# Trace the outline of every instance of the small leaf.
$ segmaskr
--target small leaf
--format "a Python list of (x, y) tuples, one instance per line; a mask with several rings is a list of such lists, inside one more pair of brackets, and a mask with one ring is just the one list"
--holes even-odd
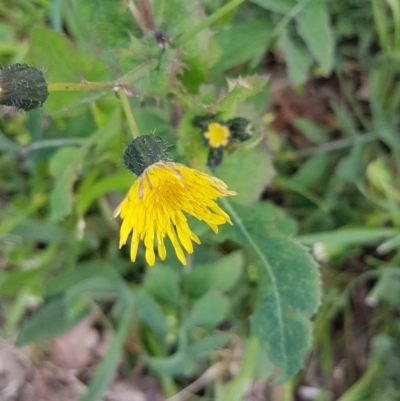
[(290, 81), (293, 86), (299, 86), (306, 82), (308, 78), (309, 70), (312, 64), (312, 60), (304, 47), (300, 43), (296, 43), (289, 35), (289, 34), (286, 28), (282, 33), (277, 43), (279, 48), (283, 52)]
[(151, 295), (149, 295), (144, 289), (140, 289), (134, 292), (134, 298), (137, 312), (142, 320), (146, 323), (156, 332), (164, 339), (168, 332), (168, 328), (165, 316), (160, 307), (156, 302)]
[(219, 259), (214, 263), (207, 265), (196, 265), (194, 269), (186, 276), (184, 281), (188, 292), (193, 297), (197, 297), (201, 296), (208, 291), (212, 289), (222, 291), (228, 291), (236, 284), (242, 273), (244, 264), (244, 260), (242, 252), (234, 252), (224, 257)]
[(217, 33), (214, 37), (221, 49), (221, 54), (217, 63), (212, 66), (214, 72), (221, 72), (243, 63), (251, 61), (258, 61), (266, 53), (272, 37), (272, 28), (266, 19), (262, 19), (249, 22), (220, 27)]
[(180, 291), (179, 284), (179, 275), (172, 269), (167, 266), (163, 265), (157, 265), (148, 270), (144, 285), (145, 290), (155, 297), (158, 301), (162, 303), (166, 303), (172, 306), (177, 307), (179, 302)]
[(332, 71), (334, 60), (334, 46), (332, 29), (330, 23), (330, 18), (324, 0), (309, 0), (301, 11), (297, 14), (296, 19), (297, 27), (299, 34), (305, 42), (309, 50), (319, 64), (324, 75), (328, 75)]
[(221, 333), (219, 334), (213, 335), (189, 345), (187, 349), (187, 353), (195, 357), (208, 354), (223, 346), (231, 339), (232, 335), (231, 333)]
[(218, 295), (213, 292), (209, 292), (196, 302), (190, 314), (185, 323), (185, 327), (191, 326), (210, 327), (214, 327), (223, 321), (226, 317), (228, 313), (229, 309), (229, 303), (228, 298), (222, 295)]
[(273, 12), (285, 14), (289, 12), (296, 4), (296, 0), (282, 0), (278, 1), (274, 0), (251, 0), (251, 2), (256, 4), (268, 10)]

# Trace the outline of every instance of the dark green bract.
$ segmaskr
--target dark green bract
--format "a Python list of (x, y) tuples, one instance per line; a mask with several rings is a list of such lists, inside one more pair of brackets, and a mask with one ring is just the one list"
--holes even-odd
[(46, 82), (42, 72), (37, 68), (29, 66), (26, 64), (13, 64), (0, 70), (0, 104), (4, 105), (13, 106), (21, 110), (27, 111), (41, 107), (48, 97), (48, 90)]
[(151, 165), (160, 161), (167, 161), (171, 160), (167, 156), (164, 142), (160, 137), (153, 135), (144, 135), (133, 140), (128, 146), (124, 154), (124, 162), (126, 167), (135, 174), (139, 176), (143, 173), (145, 169)]

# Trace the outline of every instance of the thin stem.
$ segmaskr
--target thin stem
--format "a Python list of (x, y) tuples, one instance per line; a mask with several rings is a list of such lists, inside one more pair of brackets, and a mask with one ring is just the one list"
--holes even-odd
[(295, 151), (286, 152), (276, 156), (274, 160), (293, 160), (303, 158), (317, 154), (325, 153), (345, 148), (350, 146), (356, 143), (364, 143), (374, 141), (379, 139), (379, 135), (375, 133), (366, 133), (368, 134), (359, 135), (355, 137), (350, 137), (341, 139), (334, 141), (329, 142), (321, 145)]
[(140, 65), (136, 68), (119, 78), (115, 80), (106, 82), (92, 82), (70, 83), (56, 82), (52, 83), (48, 83), (48, 90), (51, 94), (51, 92), (65, 91), (95, 91), (102, 90), (106, 89), (111, 90), (130, 83), (145, 73), (148, 72), (157, 66), (158, 62), (155, 58)]
[(80, 145), (84, 143), (87, 139), (88, 138), (58, 138), (60, 139), (55, 139), (43, 140), (35, 142), (32, 143), (24, 147), (24, 150), (29, 151), (41, 149), (51, 147), (55, 147), (73, 145)]
[(174, 48), (178, 47), (184, 44), (210, 25), (238, 6), (246, 0), (231, 0), (231, 1), (203, 20), (195, 26), (190, 30), (179, 37), (172, 43), (171, 47)]
[(118, 91), (118, 94), (121, 100), (122, 104), (131, 132), (134, 139), (141, 135), (140, 134), (136, 123), (130, 106), (129, 101), (124, 89), (120, 88)]

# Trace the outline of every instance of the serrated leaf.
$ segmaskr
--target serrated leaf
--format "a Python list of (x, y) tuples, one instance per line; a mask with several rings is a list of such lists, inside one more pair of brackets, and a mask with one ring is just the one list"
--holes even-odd
[(226, 317), (228, 313), (229, 309), (229, 302), (226, 296), (217, 294), (213, 292), (209, 292), (196, 302), (189, 316), (184, 323), (186, 327), (192, 326), (209, 327), (214, 327), (223, 321)]
[(329, 14), (324, 0), (309, 0), (301, 11), (295, 17), (299, 34), (305, 42), (309, 50), (320, 66), (324, 75), (328, 75), (332, 71), (334, 60), (334, 49), (333, 34), (330, 22)]
[(260, 282), (256, 310), (251, 319), (252, 332), (258, 337), (261, 345), (267, 352), (270, 360), (279, 371), (275, 381), (282, 382), (288, 379), (298, 372), (302, 365), (304, 355), (311, 342), (311, 323), (310, 318), (316, 311), (319, 305), (320, 299), (319, 279), (317, 266), (306, 249), (298, 243), (289, 238), (282, 236), (269, 236), (262, 233), (254, 222), (248, 221), (245, 214), (240, 214), (228, 201), (224, 200), (225, 208), (234, 221), (235, 230), (242, 232), (242, 240), (251, 252), (253, 263), (257, 266), (260, 276)]

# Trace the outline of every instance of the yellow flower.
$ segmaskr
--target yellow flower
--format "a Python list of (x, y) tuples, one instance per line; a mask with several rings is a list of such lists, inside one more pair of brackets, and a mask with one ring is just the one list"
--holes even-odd
[(208, 125), (208, 130), (204, 133), (204, 137), (209, 140), (208, 141), (209, 146), (213, 148), (225, 147), (228, 145), (231, 134), (230, 129), (226, 126), (220, 124), (216, 122), (213, 122)]
[[(135, 262), (139, 243), (143, 240), (146, 250), (146, 259), (149, 265), (153, 266), (155, 262), (154, 240), (157, 239), (158, 253), (162, 260), (166, 259), (165, 237), (168, 236), (180, 261), (186, 265), (186, 258), (182, 247), (189, 253), (193, 252), (193, 242), (200, 243), (199, 239), (190, 229), (187, 221), (186, 214), (191, 215), (209, 225), (214, 232), (218, 233), (218, 225), (227, 223), (232, 224), (230, 218), (214, 201), (221, 196), (237, 195), (232, 191), (228, 190), (225, 183), (216, 178), (178, 163), (174, 163), (153, 153), (147, 163), (143, 165), (144, 156), (138, 163), (142, 167), (137, 171), (142, 171), (119, 206), (115, 209), (113, 217), (120, 215), (123, 220), (120, 231), (120, 248), (125, 245), (131, 232), (132, 236), (130, 252), (131, 260)], [(143, 137), (139, 137), (134, 142)], [(129, 155), (133, 155), (134, 150)]]

